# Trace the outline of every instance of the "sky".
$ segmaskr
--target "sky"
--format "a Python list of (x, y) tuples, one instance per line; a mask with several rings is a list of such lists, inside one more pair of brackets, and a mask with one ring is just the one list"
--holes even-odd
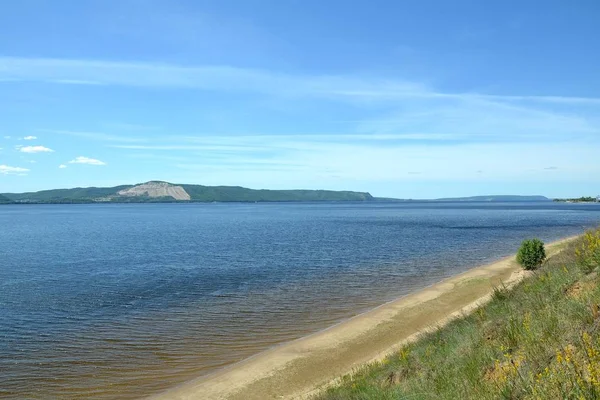
[(60, 188), (133, 184), (152, 180), (209, 185), (237, 185), (253, 188), (358, 190), (385, 197), (424, 198), (494, 194), (517, 194), (562, 197), (600, 195), (600, 1), (557, 1), (235, 0), (58, 0), (0, 1), (0, 193)]

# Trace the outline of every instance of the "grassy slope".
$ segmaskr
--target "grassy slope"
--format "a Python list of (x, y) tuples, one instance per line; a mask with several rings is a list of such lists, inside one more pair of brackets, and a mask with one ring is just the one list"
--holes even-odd
[(511, 290), (496, 290), (492, 301), (472, 314), (455, 321), (435, 332), (425, 335), (418, 341), (405, 347), (382, 362), (364, 367), (354, 374), (342, 378), (341, 384), (317, 396), (318, 400), (351, 399), (496, 399), (500, 398), (547, 399), (556, 398), (591, 399), (600, 398), (600, 315), (598, 308), (600, 301), (600, 279), (595, 272), (586, 275), (576, 262), (575, 247), (581, 245), (581, 240), (568, 245), (563, 252), (551, 258), (543, 268)]

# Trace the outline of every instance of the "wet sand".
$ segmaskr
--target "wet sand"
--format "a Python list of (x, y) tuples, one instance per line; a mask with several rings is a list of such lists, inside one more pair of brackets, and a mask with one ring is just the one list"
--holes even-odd
[[(475, 268), (378, 307), (317, 333), (276, 347), (210, 375), (190, 381), (152, 397), (152, 399), (245, 400), (285, 399), (308, 398), (328, 385), (334, 384), (339, 377), (366, 363), (380, 360), (409, 341), (416, 339), (419, 334), (442, 325), (463, 314), (471, 311), (489, 300), (494, 287), (501, 285), (511, 286), (520, 281), (526, 274), (516, 263), (515, 255), (490, 264)], [(545, 245), (548, 255), (556, 254), (574, 236)]]

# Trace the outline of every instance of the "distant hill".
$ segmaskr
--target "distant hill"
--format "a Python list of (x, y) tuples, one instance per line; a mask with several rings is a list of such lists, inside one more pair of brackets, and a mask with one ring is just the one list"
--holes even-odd
[(553, 201), (545, 196), (530, 196), (508, 195), (489, 195), (487, 196), (474, 196), (468, 197), (448, 198), (444, 198), (436, 199), (436, 201), (445, 201), (468, 202), (515, 202), (548, 201)]
[(209, 186), (186, 184), (175, 184), (159, 181), (150, 181), (139, 184), (100, 188), (96, 187), (46, 190), (36, 192), (16, 193), (6, 193), (0, 194), (0, 204), (13, 203), (95, 203), (107, 202), (128, 203), (163, 202), (291, 202), (314, 201), (361, 201), (396, 202), (429, 201), (458, 202), (514, 202), (553, 201), (543, 196), (494, 195), (451, 198), (443, 198), (432, 200), (395, 199), (391, 198), (376, 198), (366, 192), (319, 190), (280, 190), (252, 189), (236, 186)]
[(84, 188), (62, 189), (45, 190), (36, 192), (16, 193), (4, 193), (3, 195), (11, 200), (16, 202), (39, 203), (72, 203), (93, 202), (114, 194), (120, 190), (132, 187), (133, 186), (118, 186), (110, 188), (100, 188), (92, 187)]
[(172, 184), (167, 182), (152, 181), (135, 185), (126, 185), (104, 188), (91, 187), (85, 188), (61, 189), (22, 193), (5, 193), (1, 195), (11, 201), (19, 203), (85, 203), (118, 202), (138, 203), (143, 202), (278, 202), (305, 201), (373, 201), (374, 199), (369, 193), (363, 192), (319, 190), (257, 190), (234, 186), (211, 186), (180, 184)]

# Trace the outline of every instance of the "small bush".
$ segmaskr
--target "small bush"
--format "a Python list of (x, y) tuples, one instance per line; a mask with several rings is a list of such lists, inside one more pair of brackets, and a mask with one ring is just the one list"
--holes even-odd
[(600, 229), (587, 231), (583, 237), (583, 240), (581, 244), (576, 250), (577, 259), (579, 264), (586, 273), (588, 273), (600, 266)]
[(545, 248), (543, 242), (536, 238), (532, 239), (523, 241), (518, 251), (517, 256), (517, 262), (526, 270), (531, 270), (535, 269), (541, 265), (546, 258)]

